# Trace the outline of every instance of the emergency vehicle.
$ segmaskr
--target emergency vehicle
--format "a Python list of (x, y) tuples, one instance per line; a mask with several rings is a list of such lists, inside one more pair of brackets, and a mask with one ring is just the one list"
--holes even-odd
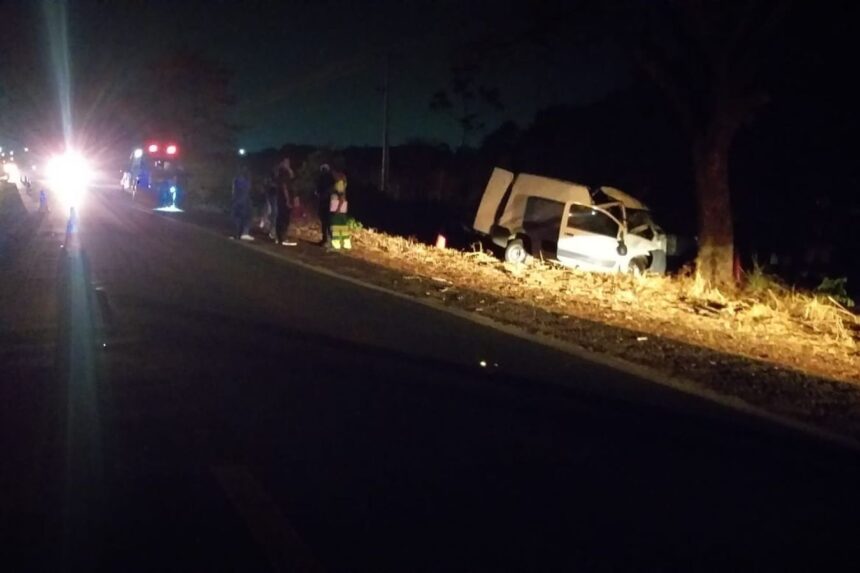
[(182, 204), (185, 173), (182, 164), (179, 146), (172, 142), (151, 141), (133, 150), (129, 158), (129, 168), (124, 172), (120, 183), (123, 191), (130, 194), (133, 200), (155, 205), (160, 208), (178, 208)]

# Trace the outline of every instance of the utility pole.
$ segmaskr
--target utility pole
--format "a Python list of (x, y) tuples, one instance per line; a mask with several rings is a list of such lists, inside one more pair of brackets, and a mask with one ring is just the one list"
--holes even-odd
[(389, 117), (389, 55), (386, 53), (385, 62), (383, 92), (383, 121), (381, 169), (380, 180), (380, 190), (383, 194), (388, 190), (389, 164), (389, 135), (388, 131)]

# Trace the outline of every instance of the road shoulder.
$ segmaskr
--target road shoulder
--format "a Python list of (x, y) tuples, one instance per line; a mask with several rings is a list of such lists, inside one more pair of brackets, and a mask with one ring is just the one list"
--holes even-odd
[[(575, 317), (560, 316), (539, 307), (471, 291), (425, 276), (405, 276), (400, 272), (337, 252), (327, 252), (299, 235), (297, 247), (275, 245), (260, 235), (256, 242), (242, 243), (245, 247), (328, 276), (432, 308), (507, 334), (559, 350), (588, 361), (610, 367), (636, 377), (802, 433), (853, 449), (860, 449), (860, 391), (853, 385), (817, 377), (743, 357), (725, 354), (701, 347)], [(187, 223), (201, 231), (222, 236), (228, 241), (229, 220), (221, 213), (188, 213), (170, 219)]]

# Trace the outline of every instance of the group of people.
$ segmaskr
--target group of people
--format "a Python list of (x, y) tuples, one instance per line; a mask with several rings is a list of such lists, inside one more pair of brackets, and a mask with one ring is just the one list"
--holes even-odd
[[(288, 240), (287, 233), (293, 203), (291, 199), (291, 182), (295, 177), (288, 157), (283, 159), (263, 181), (263, 185), (266, 202), (264, 213), (259, 225), (277, 245), (293, 246), (297, 243)], [(250, 233), (252, 216), (251, 179), (247, 166), (242, 166), (238, 175), (234, 178), (232, 186), (232, 214), (234, 225), (234, 238), (253, 242), (254, 238)]]
[[(347, 180), (343, 172), (332, 169), (330, 165), (324, 164), (320, 166), (314, 192), (317, 200), (321, 231), (320, 245), (326, 248), (339, 249), (349, 249), (352, 247), (347, 215), (348, 205), (346, 196)], [(288, 231), (293, 204), (292, 185), (295, 175), (291, 167), (289, 158), (285, 157), (265, 179), (263, 185), (266, 199), (263, 217), (260, 222), (260, 229), (268, 233), (269, 238), (279, 245), (294, 246), (296, 242), (288, 240)], [(243, 166), (232, 182), (232, 214), (234, 225), (233, 239), (253, 241), (254, 237), (250, 233), (252, 215), (251, 188), (251, 178), (247, 166)]]

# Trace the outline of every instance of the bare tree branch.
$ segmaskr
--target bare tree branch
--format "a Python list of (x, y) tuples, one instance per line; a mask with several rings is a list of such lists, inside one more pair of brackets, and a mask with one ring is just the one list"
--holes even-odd
[(781, 28), (792, 7), (792, 0), (774, 0), (770, 7), (763, 7), (763, 3), (750, 0), (749, 5), (755, 5), (761, 12), (756, 19), (754, 14), (750, 16), (750, 21), (742, 24), (747, 29), (741, 33), (738, 29), (732, 48), (730, 65), (734, 82), (734, 91), (738, 94), (753, 88), (763, 67), (768, 60), (767, 52), (776, 34)]
[(682, 86), (677, 77), (670, 72), (653, 54), (648, 54), (645, 49), (638, 49), (634, 54), (638, 65), (663, 92), (678, 115), (683, 127), (689, 134), (693, 134), (696, 130), (697, 119), (691, 99)]

